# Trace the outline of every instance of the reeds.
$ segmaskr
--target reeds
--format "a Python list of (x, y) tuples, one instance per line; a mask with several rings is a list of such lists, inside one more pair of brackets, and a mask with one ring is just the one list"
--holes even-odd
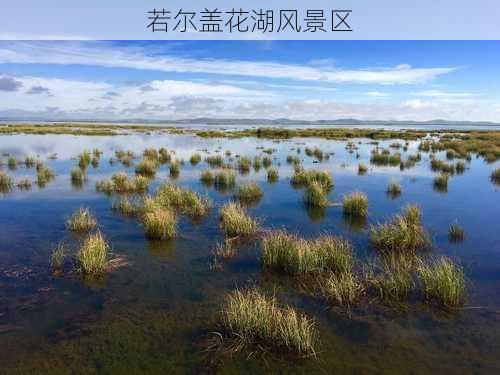
[(107, 260), (109, 245), (108, 244), (100, 232), (97, 232), (88, 236), (84, 241), (77, 253), (77, 260), (80, 272), (91, 275), (101, 274), (105, 271), (108, 263)]
[(448, 236), (450, 241), (453, 242), (460, 242), (464, 240), (465, 238), (465, 230), (457, 223), (452, 223), (449, 228)]
[(161, 240), (169, 239), (175, 237), (177, 228), (177, 219), (175, 213), (171, 209), (155, 206), (144, 213), (142, 220), (146, 237), (150, 239)]
[(65, 245), (63, 243), (59, 243), (56, 247), (52, 252), (50, 258), (50, 265), (52, 270), (55, 271), (61, 270), (63, 267), (66, 254), (67, 253)]
[(242, 202), (257, 202), (262, 198), (263, 194), (262, 190), (258, 184), (254, 182), (249, 182), (239, 186), (236, 196)]
[(195, 166), (196, 165), (201, 161), (201, 155), (198, 153), (194, 153), (196, 154), (191, 155), (190, 160), (191, 165)]
[(241, 157), (238, 161), (238, 167), (239, 171), (243, 173), (247, 173), (249, 172), (252, 165), (252, 162), (250, 158), (246, 157)]
[(435, 189), (442, 192), (446, 192), (448, 188), (449, 173), (442, 173), (434, 177), (433, 181), (433, 185)]
[(272, 165), (272, 161), (271, 157), (267, 156), (264, 156), (262, 159), (262, 163), (264, 167), (264, 168), (268, 168)]
[(8, 159), (7, 164), (9, 169), (13, 169), (12, 170), (17, 168), (17, 159), (13, 156), (9, 156)]
[(363, 291), (363, 287), (358, 278), (353, 272), (345, 272), (338, 274), (332, 273), (326, 280), (321, 282), (320, 289), (323, 296), (329, 300), (341, 306), (349, 307), (358, 299)]
[(232, 202), (228, 202), (220, 210), (221, 225), (226, 235), (233, 237), (238, 236), (252, 236), (257, 232), (259, 225), (257, 221), (248, 215), (245, 209), (240, 204)]
[(429, 301), (433, 301), (447, 308), (454, 308), (459, 306), (464, 302), (466, 289), (464, 272), (461, 266), (455, 264), (449, 259), (443, 257), (430, 263), (419, 265), (418, 272), (422, 284), (425, 297)]
[(353, 192), (343, 197), (343, 211), (344, 215), (349, 216), (362, 217), (366, 217), (368, 213), (368, 198), (365, 193), (359, 192)]
[(39, 187), (43, 187), (55, 177), (55, 174), (52, 169), (49, 168), (42, 165), (41, 164), (39, 168), (37, 165), (37, 183)]
[(325, 189), (330, 189), (333, 187), (334, 183), (333, 179), (329, 172), (327, 171), (297, 169), (291, 179), (291, 183), (296, 186), (301, 187), (308, 186), (314, 181), (318, 182), (323, 185)]
[(414, 253), (430, 246), (430, 239), (421, 222), (421, 216), (420, 209), (414, 205), (408, 205), (401, 214), (395, 216), (390, 222), (371, 227), (370, 232), (370, 238), (375, 248), (384, 253)]
[(400, 184), (396, 182), (390, 182), (387, 188), (386, 192), (390, 197), (395, 198), (401, 195), (402, 189)]
[(172, 161), (169, 168), (169, 172), (171, 177), (177, 177), (180, 173), (181, 168), (181, 164), (179, 161), (175, 160), (176, 161)]
[(208, 165), (213, 168), (216, 167), (223, 167), (224, 163), (224, 160), (222, 156), (220, 155), (212, 155), (214, 156), (210, 156), (205, 159)]
[(201, 181), (204, 185), (209, 186), (210, 186), (214, 184), (215, 178), (213, 173), (209, 170), (205, 170), (201, 172), (200, 179)]
[(158, 162), (154, 160), (147, 158), (145, 158), (137, 165), (135, 170), (136, 174), (137, 174), (149, 177), (154, 177), (156, 173), (156, 171), (158, 167)]
[(314, 240), (306, 240), (283, 230), (277, 230), (267, 233), (261, 241), (262, 255), (263, 266), (295, 275), (316, 272), (331, 271), (337, 273), (341, 273), (350, 271), (354, 262), (352, 247), (349, 242), (339, 237), (327, 235), (323, 235)]
[(148, 190), (151, 180), (147, 177), (140, 175), (135, 176), (131, 178), (124, 172), (118, 172), (113, 175), (110, 180), (104, 180), (96, 182), (96, 190), (107, 194), (118, 193), (142, 193)]
[(12, 178), (4, 172), (0, 171), (0, 192), (3, 193), (7, 193), (11, 191), (13, 187), (14, 183)]
[[(32, 184), (31, 180), (27, 178), (24, 178), (16, 182), (16, 186), (21, 190), (30, 190), (32, 186)], [(1, 187), (0, 190), (1, 192)]]
[(35, 166), (36, 161), (35, 157), (31, 156), (26, 156), (25, 160), (24, 164), (25, 163), (26, 168), (31, 168)]
[(224, 168), (219, 170), (215, 173), (214, 180), (214, 184), (216, 188), (224, 189), (231, 188), (235, 186), (236, 179), (236, 175), (234, 171), (230, 169), (226, 168)]
[(81, 169), (85, 170), (91, 162), (92, 157), (89, 151), (85, 150), (78, 156), (78, 165)]
[(175, 208), (178, 212), (194, 217), (200, 217), (207, 214), (212, 206), (212, 202), (210, 199), (206, 198), (191, 190), (182, 188), (174, 184), (171, 183), (165, 184), (159, 187), (153, 199), (160, 206), (164, 208)]
[(79, 209), (72, 214), (66, 222), (66, 226), (68, 230), (78, 232), (87, 232), (92, 230), (97, 227), (97, 221), (90, 209), (84, 207), (80, 207)]
[(236, 290), (227, 296), (222, 313), (222, 321), (227, 331), (244, 345), (259, 344), (286, 350), (303, 355), (313, 355), (315, 351), (316, 337), (317, 335), (313, 321), (289, 306), (279, 306), (275, 296), (267, 297), (256, 289), (250, 289), (245, 291)]
[(320, 182), (316, 181), (312, 181), (306, 188), (303, 200), (306, 205), (312, 207), (326, 207), (330, 205), (328, 198), (328, 191)]
[(139, 208), (129, 197), (125, 196), (120, 196), (117, 200), (113, 202), (112, 208), (117, 211), (121, 213), (123, 215), (130, 216), (135, 215), (139, 210)]
[(71, 172), (71, 181), (72, 183), (77, 185), (81, 185), (86, 181), (87, 177), (85, 171), (80, 168), (74, 168)]
[(270, 168), (267, 172), (267, 181), (270, 183), (274, 183), (278, 181), (279, 177), (279, 173), (277, 169), (275, 168)]

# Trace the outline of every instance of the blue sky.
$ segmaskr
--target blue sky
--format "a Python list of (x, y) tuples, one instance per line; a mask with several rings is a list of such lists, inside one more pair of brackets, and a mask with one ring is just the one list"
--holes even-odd
[(500, 121), (500, 42), (490, 41), (161, 41), (154, 42), (36, 41), (0, 41), (0, 118), (57, 120), (62, 119), (114, 120), (135, 119), (165, 120), (197, 117), (242, 118), (285, 118), (311, 120), (349, 118), (387, 120), (429, 120), (434, 119), (488, 121)]

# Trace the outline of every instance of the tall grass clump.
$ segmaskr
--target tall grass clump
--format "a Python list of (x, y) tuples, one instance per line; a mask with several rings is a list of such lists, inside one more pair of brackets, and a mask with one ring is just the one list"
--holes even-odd
[(66, 224), (68, 230), (78, 232), (87, 232), (92, 230), (97, 227), (97, 220), (89, 208), (81, 207), (71, 215), (67, 221)]
[(358, 173), (359, 175), (363, 175), (367, 173), (368, 169), (366, 165), (362, 163), (359, 163), (358, 166)]
[(430, 246), (430, 239), (422, 224), (420, 209), (414, 205), (408, 205), (401, 214), (395, 216), (390, 222), (376, 225), (371, 227), (370, 232), (370, 237), (373, 244), (376, 249), (384, 253), (414, 253)]
[(52, 252), (50, 258), (50, 265), (52, 270), (54, 271), (58, 271), (62, 269), (63, 267), (66, 254), (67, 253), (65, 245), (63, 243), (59, 243), (56, 247)]
[(235, 187), (236, 178), (236, 175), (234, 171), (230, 169), (226, 168), (225, 168), (218, 170), (215, 174), (214, 179), (214, 183), (215, 187), (223, 189)]
[(328, 199), (328, 191), (320, 182), (316, 181), (312, 181), (307, 187), (304, 193), (304, 199), (303, 197), (304, 202), (307, 206), (316, 207), (327, 207), (330, 203)]
[(37, 184), (41, 187), (43, 187), (55, 177), (55, 174), (53, 170), (45, 166), (41, 165), (40, 168), (37, 168)]
[(145, 213), (142, 219), (146, 237), (150, 239), (162, 240), (167, 239), (173, 238), (176, 234), (177, 219), (175, 214), (172, 210), (165, 208), (159, 207), (155, 207)]
[(238, 168), (240, 172), (244, 173), (248, 173), (250, 170), (252, 163), (251, 159), (247, 157), (241, 157), (238, 161)]
[(343, 213), (347, 216), (366, 217), (368, 213), (368, 198), (365, 193), (359, 192), (354, 192), (344, 196), (343, 201)]
[(169, 168), (170, 176), (175, 177), (176, 177), (180, 174), (181, 166), (180, 162), (176, 160), (172, 162), (171, 163)]
[(264, 168), (268, 168), (272, 165), (272, 161), (271, 157), (267, 156), (264, 156), (262, 160), (262, 161)]
[(224, 160), (222, 156), (220, 155), (214, 155), (206, 158), (206, 161), (209, 166), (213, 168), (216, 167), (223, 167), (224, 163)]
[(191, 165), (195, 166), (196, 165), (201, 161), (201, 155), (198, 153), (194, 153), (196, 154), (191, 155), (190, 160)]
[(256, 289), (250, 289), (245, 291), (236, 290), (227, 296), (222, 313), (222, 321), (227, 331), (239, 340), (244, 345), (262, 344), (279, 349), (284, 349), (302, 355), (311, 355), (315, 354), (316, 332), (313, 321), (289, 306), (279, 306), (275, 296), (267, 297)]
[(401, 195), (402, 189), (400, 184), (396, 182), (390, 182), (387, 188), (386, 192), (390, 197), (395, 198)]
[(220, 210), (220, 214), (221, 224), (226, 235), (234, 237), (237, 236), (252, 236), (257, 232), (259, 225), (257, 221), (248, 215), (245, 209), (240, 204), (232, 202), (228, 202)]
[(242, 202), (254, 202), (258, 201), (262, 198), (263, 194), (262, 190), (259, 185), (255, 182), (248, 182), (239, 186), (236, 196)]
[[(27, 178), (24, 178), (16, 182), (16, 186), (21, 190), (30, 190), (32, 186), (32, 184), (31, 180)], [(1, 187), (0, 190), (1, 192)]]
[(77, 253), (77, 260), (80, 272), (91, 275), (103, 273), (106, 269), (109, 246), (108, 244), (100, 232), (97, 232), (88, 236), (84, 241)]
[(74, 168), (71, 172), (71, 181), (72, 183), (77, 185), (81, 185), (86, 181), (87, 177), (85, 171), (80, 168)]
[(439, 191), (443, 191), (443, 192), (447, 191), (448, 187), (449, 174), (447, 173), (442, 173), (434, 177), (433, 184), (434, 188)]
[(25, 164), (26, 168), (31, 168), (35, 166), (36, 161), (35, 157), (31, 156), (26, 156), (25, 160)]
[(82, 169), (86, 169), (89, 165), (91, 162), (92, 157), (90, 152), (86, 150), (84, 150), (78, 157), (78, 166)]
[(457, 174), (461, 174), (465, 172), (466, 166), (464, 162), (462, 161), (458, 161), (455, 165), (455, 169)]
[(323, 185), (325, 189), (331, 189), (334, 184), (333, 178), (328, 171), (308, 170), (300, 169), (296, 169), (291, 179), (291, 183), (296, 186), (301, 187), (310, 185), (313, 181), (317, 181)]
[(125, 196), (120, 196), (118, 199), (113, 202), (112, 207), (115, 210), (126, 216), (130, 216), (134, 215), (138, 212), (139, 208), (129, 197)]
[(267, 172), (267, 179), (269, 183), (273, 183), (278, 181), (279, 177), (279, 173), (277, 169), (275, 168), (270, 168)]
[(161, 164), (165, 164), (170, 162), (172, 157), (170, 152), (166, 149), (162, 147), (158, 151), (158, 160)]
[(195, 216), (199, 217), (207, 214), (212, 206), (211, 200), (203, 197), (194, 191), (180, 187), (174, 184), (171, 183), (165, 184), (159, 187), (153, 200), (163, 208), (174, 208), (181, 213), (184, 214), (195, 217)]
[(10, 170), (11, 169), (16, 169), (17, 167), (17, 160), (14, 156), (10, 156), (8, 159), (7, 164)]
[(261, 242), (262, 254), (262, 262), (266, 267), (282, 271), (289, 274), (304, 274), (314, 272), (332, 271), (338, 273), (349, 272), (352, 268), (354, 261), (352, 247), (349, 242), (339, 237), (324, 235), (315, 240), (306, 240), (283, 230), (276, 230), (268, 233), (264, 236)]
[(0, 171), (0, 192), (4, 193), (8, 193), (13, 187), (14, 183), (12, 178), (4, 172)]
[(358, 299), (363, 291), (363, 287), (355, 273), (351, 272), (344, 272), (339, 274), (333, 273), (324, 281), (321, 282), (320, 289), (323, 295), (329, 300), (341, 306), (349, 307)]
[(136, 173), (137, 174), (149, 177), (154, 177), (156, 173), (156, 171), (158, 167), (158, 162), (152, 159), (146, 158), (144, 158), (136, 167), (135, 171)]
[(397, 254), (393, 253), (384, 255), (381, 259), (380, 264), (376, 266), (377, 274), (372, 274), (374, 270), (370, 270), (370, 274), (367, 278), (378, 296), (383, 300), (387, 302), (397, 302), (407, 298), (414, 286), (414, 282), (412, 274), (414, 268), (414, 264), (417, 258), (410, 254), (401, 253)]
[(213, 173), (209, 170), (205, 170), (201, 172), (200, 178), (201, 182), (206, 186), (210, 186), (214, 184), (215, 178)]
[(422, 284), (424, 295), (428, 301), (433, 301), (447, 308), (454, 308), (460, 306), (465, 300), (466, 285), (464, 273), (462, 267), (454, 263), (449, 259), (443, 257), (430, 263), (420, 265), (418, 272)]

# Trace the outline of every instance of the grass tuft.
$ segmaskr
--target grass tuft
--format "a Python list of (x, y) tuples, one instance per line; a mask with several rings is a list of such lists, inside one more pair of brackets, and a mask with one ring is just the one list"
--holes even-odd
[(320, 182), (316, 181), (312, 181), (307, 187), (304, 193), (304, 199), (303, 197), (304, 202), (307, 206), (314, 207), (327, 207), (330, 203), (328, 199), (328, 191)]
[(251, 236), (255, 234), (259, 228), (258, 222), (247, 214), (246, 210), (238, 203), (230, 202), (224, 205), (220, 210), (221, 224), (226, 235), (231, 236)]
[(77, 211), (73, 213), (67, 221), (66, 224), (68, 230), (78, 232), (87, 232), (95, 229), (97, 225), (97, 221), (95, 217), (92, 213), (88, 208), (80, 207)]
[(343, 213), (347, 216), (366, 217), (368, 213), (368, 198), (365, 193), (359, 192), (354, 192), (344, 196), (343, 201)]
[(269, 183), (274, 183), (278, 181), (279, 177), (279, 173), (277, 169), (275, 168), (270, 168), (267, 172), (267, 179)]
[(258, 184), (254, 182), (250, 182), (243, 184), (239, 187), (236, 197), (242, 202), (247, 202), (245, 203), (254, 202), (258, 202), (262, 198), (263, 194), (262, 190)]
[(173, 238), (176, 234), (177, 220), (175, 213), (171, 209), (155, 206), (153, 206), (150, 210), (146, 211), (142, 219), (146, 237), (150, 239), (161, 240)]
[(84, 241), (77, 253), (77, 260), (80, 272), (92, 275), (103, 273), (106, 269), (107, 265), (107, 258), (109, 246), (100, 232), (89, 235)]

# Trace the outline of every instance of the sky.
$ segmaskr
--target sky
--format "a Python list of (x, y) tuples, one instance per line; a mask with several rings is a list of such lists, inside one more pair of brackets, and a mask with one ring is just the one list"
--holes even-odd
[(252, 41), (0, 41), (0, 119), (33, 120), (146, 120), (165, 121), (200, 117), (223, 118), (285, 118), (299, 120), (331, 120), (345, 118), (368, 120), (409, 120), (424, 121), (438, 119), (500, 122), (500, 41), (279, 41)]

